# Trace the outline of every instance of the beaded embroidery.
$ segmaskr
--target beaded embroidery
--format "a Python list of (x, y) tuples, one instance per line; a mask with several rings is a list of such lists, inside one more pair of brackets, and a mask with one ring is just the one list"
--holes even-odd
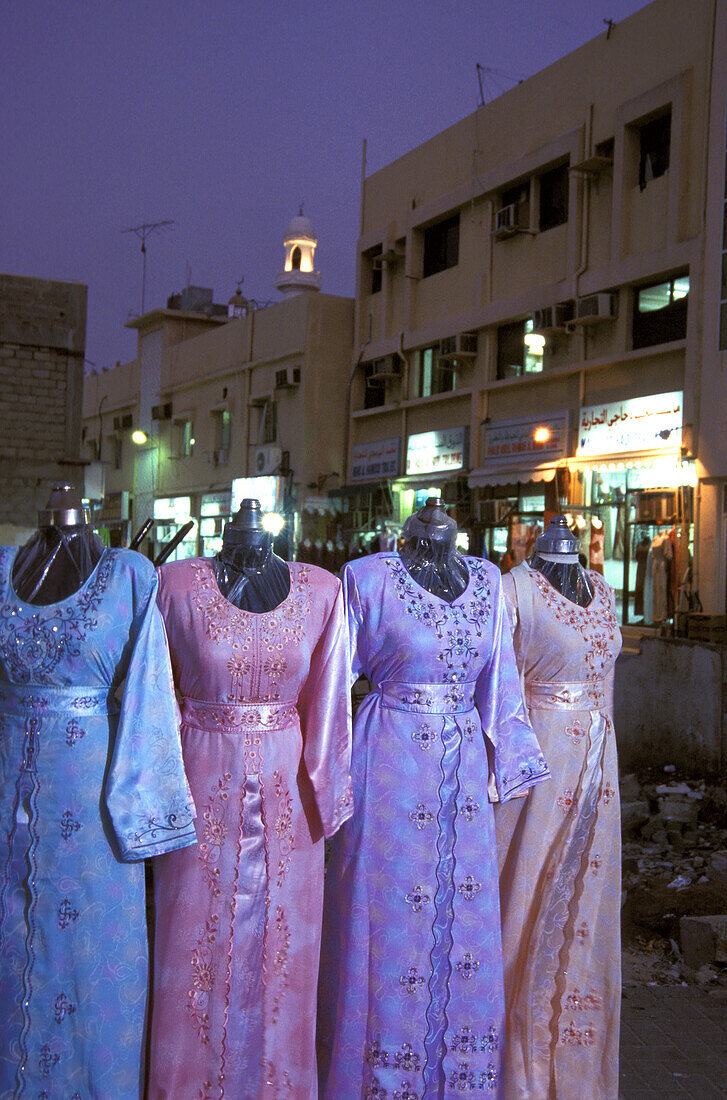
[(433, 815), (423, 803), (419, 803), (415, 809), (409, 813), (409, 820), (415, 824), (418, 830), (422, 830), (433, 821)]
[(199, 844), (198, 857), (202, 865), (202, 877), (214, 898), (220, 895), (219, 883), (220, 871), (219, 862), (221, 858), (222, 847), (228, 832), (228, 827), (224, 819), (224, 813), (228, 799), (228, 788), (232, 777), (230, 773), (225, 773), (211, 789), (210, 798), (203, 811), (202, 837)]
[(411, 891), (405, 895), (405, 901), (411, 908), (414, 913), (421, 912), (425, 905), (429, 904), (430, 900), (429, 895), (425, 893), (421, 884), (413, 887)]
[(566, 598), (536, 570), (529, 570), (530, 575), (557, 620), (579, 633), (586, 644), (584, 660), (587, 669), (586, 679), (593, 680), (601, 679), (610, 662), (618, 627), (613, 596), (611, 590), (597, 574), (591, 573), (595, 586), (594, 596), (588, 607), (582, 607)]
[(418, 972), (417, 967), (410, 967), (406, 974), (400, 976), (399, 980), (400, 984), (405, 990), (407, 994), (414, 995), (420, 992), (425, 980)]

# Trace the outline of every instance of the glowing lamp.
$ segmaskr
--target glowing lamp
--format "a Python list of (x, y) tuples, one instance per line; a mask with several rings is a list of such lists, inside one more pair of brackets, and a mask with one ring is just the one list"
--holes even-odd
[(263, 528), (275, 537), (280, 534), (285, 522), (284, 517), (278, 513), (274, 512), (264, 513), (262, 520), (262, 524)]
[(142, 429), (137, 429), (132, 432), (131, 437), (132, 442), (137, 445), (142, 445), (146, 443), (148, 439), (147, 435)]
[(544, 444), (548, 442), (552, 436), (549, 428), (545, 426), (537, 426), (533, 433), (533, 439), (536, 444)]

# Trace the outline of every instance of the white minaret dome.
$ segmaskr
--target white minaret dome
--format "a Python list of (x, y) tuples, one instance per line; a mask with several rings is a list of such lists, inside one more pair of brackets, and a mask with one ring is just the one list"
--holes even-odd
[(292, 218), (288, 225), (284, 238), (285, 259), (283, 271), (279, 272), (275, 280), (275, 286), (287, 296), (313, 291), (319, 291), (321, 284), (321, 273), (315, 269), (315, 250), (318, 243), (314, 227), (310, 219), (304, 216), (301, 208), (298, 214)]

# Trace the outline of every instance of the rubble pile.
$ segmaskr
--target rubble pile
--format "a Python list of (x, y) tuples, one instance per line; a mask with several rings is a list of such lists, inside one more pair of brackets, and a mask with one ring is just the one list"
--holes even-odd
[(667, 766), (662, 774), (640, 778), (631, 773), (620, 780), (623, 848), (623, 883), (622, 904), (624, 959), (624, 984), (706, 984), (714, 994), (727, 996), (727, 794), (724, 788), (680, 780), (673, 766)]

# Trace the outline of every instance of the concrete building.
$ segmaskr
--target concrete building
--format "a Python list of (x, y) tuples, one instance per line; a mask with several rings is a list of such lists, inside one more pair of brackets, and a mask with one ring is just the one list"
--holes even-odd
[(387, 519), (396, 526), (433, 487), (445, 490), (474, 551), (523, 557), (543, 516), (555, 510), (569, 511), (585, 550), (617, 591), (624, 622), (655, 620), (664, 613), (644, 608), (643, 567), (648, 548), (671, 533), (680, 582), (692, 551), (696, 584), (706, 611), (724, 611), (727, 544), (727, 435), (723, 426), (727, 340), (725, 137), (727, 5), (717, 0), (658, 0), (363, 181), (346, 485), (350, 531), (363, 533)]
[(315, 232), (307, 218), (294, 217), (285, 238), (285, 267), (275, 280), (286, 299), (263, 307), (244, 298), (239, 290), (221, 316), (209, 291), (172, 297), (166, 309), (151, 310), (128, 324), (138, 332), (138, 354), (132, 362), (86, 378), (84, 396), (85, 447), (105, 463), (106, 488), (95, 518), (115, 541), (124, 541), (150, 516), (155, 517), (154, 549), (173, 535), (188, 518), (197, 522), (176, 555), (213, 554), (219, 547), (223, 525), (245, 495), (259, 497), (265, 510), (285, 515), (289, 555), (302, 543), (324, 545), (334, 535), (328, 491), (342, 477), (345, 398), (353, 330), (353, 300), (320, 293), (320, 274), (314, 270)]
[(3, 274), (0, 278), (0, 481), (3, 490), (0, 499), (0, 544), (22, 544), (36, 527), (38, 509), (44, 507), (54, 480), (68, 480), (83, 484), (83, 464), (81, 456), (81, 400), (86, 331), (86, 285)]

